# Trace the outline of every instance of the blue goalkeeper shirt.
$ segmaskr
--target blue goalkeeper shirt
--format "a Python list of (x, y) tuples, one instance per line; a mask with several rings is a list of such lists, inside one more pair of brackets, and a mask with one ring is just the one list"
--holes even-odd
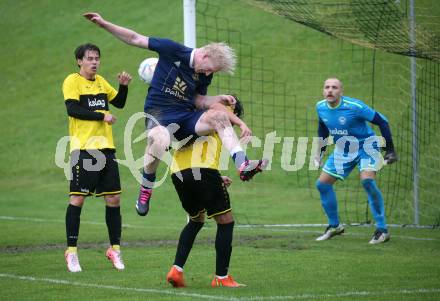
[(336, 145), (335, 151), (347, 153), (347, 145), (343, 146), (344, 150), (338, 147), (337, 140), (345, 136), (350, 141), (356, 138), (359, 143), (359, 148), (363, 147), (363, 143), (368, 137), (375, 136), (375, 133), (367, 122), (371, 122), (376, 114), (376, 111), (368, 106), (360, 100), (342, 95), (339, 105), (334, 108), (330, 107), (325, 99), (320, 101), (316, 104), (316, 108), (319, 118), (319, 122), (324, 124), (327, 128), (330, 135), (334, 137)]
[(148, 44), (149, 49), (159, 54), (159, 59), (147, 95), (144, 108), (145, 112), (150, 113), (160, 112), (162, 114), (172, 114), (176, 112), (195, 110), (195, 98), (197, 94), (203, 95), (207, 95), (207, 88), (211, 82), (212, 78), (212, 74), (208, 76), (201, 73), (196, 73), (193, 67), (194, 48), (190, 48), (168, 39), (150, 37)]

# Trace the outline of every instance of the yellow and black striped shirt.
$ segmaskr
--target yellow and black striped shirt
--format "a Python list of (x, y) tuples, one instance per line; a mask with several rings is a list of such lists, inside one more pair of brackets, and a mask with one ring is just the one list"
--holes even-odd
[[(78, 73), (74, 73), (67, 76), (63, 83), (63, 88), (64, 100), (71, 100), (78, 101), (80, 106), (91, 111), (105, 113), (109, 113), (109, 103), (117, 96), (117, 92), (101, 75), (96, 75), (94, 80), (88, 80)], [(75, 150), (96, 149), (115, 149), (111, 125), (101, 120), (83, 120), (69, 116), (69, 133), (71, 137), (70, 146), (70, 152)]]

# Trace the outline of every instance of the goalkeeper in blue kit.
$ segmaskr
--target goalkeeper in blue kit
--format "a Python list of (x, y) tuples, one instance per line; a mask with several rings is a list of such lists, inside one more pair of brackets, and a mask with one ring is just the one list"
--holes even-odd
[[(394, 148), (391, 132), (386, 118), (359, 100), (342, 95), (342, 83), (336, 78), (329, 78), (324, 82), (323, 93), (325, 99), (318, 102), (316, 108), (319, 120), (318, 129), (318, 135), (321, 139), (319, 151), (315, 158), (315, 163), (321, 167), (321, 160), (327, 144), (326, 139), (331, 135), (336, 143), (334, 151), (328, 158), (316, 183), (320, 196), (322, 206), (328, 218), (329, 224), (324, 233), (315, 240), (320, 241), (326, 240), (343, 233), (345, 229), (339, 220), (336, 196), (332, 186), (338, 179), (344, 180), (357, 165), (360, 172), (361, 182), (367, 194), (370, 208), (376, 223), (376, 229), (369, 243), (376, 244), (385, 242), (390, 239), (386, 223), (384, 201), (381, 193), (375, 181), (376, 172), (385, 164), (391, 164), (398, 160)], [(377, 137), (367, 121), (378, 126), (385, 141), (385, 154), (382, 158), (380, 151), (380, 137)]]

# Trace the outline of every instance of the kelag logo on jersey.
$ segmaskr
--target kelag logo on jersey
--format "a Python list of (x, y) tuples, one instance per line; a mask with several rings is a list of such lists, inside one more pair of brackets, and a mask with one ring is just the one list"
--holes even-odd
[(99, 107), (105, 108), (105, 100), (97, 99), (96, 98), (92, 99), (89, 98), (88, 100), (88, 104), (90, 108), (94, 107), (101, 106)]
[(187, 87), (186, 83), (178, 76), (177, 76), (172, 89), (168, 88), (168, 86), (165, 90), (165, 93), (169, 94), (181, 100), (188, 100), (185, 96), (185, 91)]
[(343, 135), (347, 136), (348, 135), (348, 131), (345, 129), (343, 130), (335, 128), (335, 129), (330, 130), (330, 133), (333, 135)]
[(92, 111), (99, 110), (108, 110), (108, 103), (106, 95), (102, 93), (94, 95), (92, 94), (84, 95), (80, 95), (80, 105), (83, 107), (87, 108)]

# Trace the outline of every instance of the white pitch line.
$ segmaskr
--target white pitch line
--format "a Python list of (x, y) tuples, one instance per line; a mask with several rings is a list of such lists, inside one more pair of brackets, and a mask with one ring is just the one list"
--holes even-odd
[[(237, 224), (234, 228), (249, 229), (253, 229), (258, 228), (267, 230), (272, 231), (293, 231), (307, 233), (321, 233), (322, 231), (301, 230), (297, 230), (297, 228), (318, 227), (324, 227), (328, 224)], [(65, 223), (65, 220), (57, 219), (47, 219), (24, 217), (4, 216), (0, 216), (0, 220), (11, 220), (13, 221), (18, 220), (34, 222), (50, 222)], [(398, 238), (421, 241), (436, 241), (440, 240), (436, 238), (430, 238), (418, 237), (399, 235), (392, 235), (393, 238)], [(147, 227), (127, 224), (123, 224), (122, 227), (125, 228), (141, 229), (145, 229)], [(85, 221), (81, 220), (81, 224), (102, 225), (107, 225), (103, 222)], [(374, 227), (371, 225), (351, 224), (343, 224), (347, 226), (360, 227)], [(357, 233), (345, 233), (345, 235), (356, 236), (370, 236)], [(388, 226), (395, 228), (398, 228), (400, 225), (392, 224)], [(177, 229), (181, 227), (165, 227), (171, 229)], [(430, 228), (427, 226), (420, 226), (420, 228)], [(149, 225), (148, 228), (154, 228), (154, 225)], [(400, 226), (401, 228), (407, 228), (407, 226)], [(161, 225), (160, 227), (161, 229), (166, 228)]]
[[(259, 228), (264, 230), (278, 232), (296, 232), (305, 233), (322, 234), (322, 231), (307, 230), (297, 229), (303, 227), (312, 227), (304, 224), (301, 226), (297, 225), (274, 225), (273, 229), (270, 225), (236, 225), (235, 228), (252, 229)], [(419, 237), (391, 234), (392, 238), (398, 238), (410, 240), (423, 241), (440, 241), (440, 239), (435, 238), (423, 237)], [(342, 235), (347, 236), (370, 237), (370, 234), (352, 233), (348, 233), (346, 232)], [(323, 225), (326, 226), (328, 225)]]
[(355, 291), (341, 292), (333, 294), (320, 294), (306, 293), (294, 295), (276, 296), (261, 296), (239, 297), (230, 297), (215, 295), (208, 295), (171, 290), (150, 289), (142, 288), (126, 287), (111, 285), (105, 285), (89, 283), (85, 283), (60, 279), (42, 278), (27, 276), (23, 276), (11, 274), (0, 273), (0, 278), (4, 278), (18, 280), (34, 282), (42, 282), (54, 284), (84, 287), (102, 289), (106, 289), (124, 291), (165, 295), (172, 295), (184, 297), (213, 300), (236, 301), (248, 301), (271, 300), (299, 300), (314, 299), (358, 296), (373, 296), (396, 295), (432, 294), (440, 293), (440, 288), (405, 289), (381, 291)]
[(166, 290), (141, 288), (127, 287), (118, 286), (110, 285), (105, 285), (64, 280), (62, 279), (40, 278), (28, 276), (24, 276), (9, 274), (0, 273), (0, 277), (3, 278), (13, 279), (26, 281), (37, 282), (45, 282), (47, 283), (64, 285), (86, 287), (91, 288), (115, 290), (135, 292), (148, 293), (166, 295), (170, 295), (202, 299), (215, 300), (237, 301), (240, 299), (234, 298), (226, 297), (215, 295), (217, 296), (199, 294), (193, 293), (188, 293), (175, 290)]
[[(312, 223), (308, 224), (246, 224), (238, 225), (243, 228), (248, 227), (269, 227), (284, 228), (307, 227), (326, 227), (329, 225), (327, 224)], [(413, 225), (393, 224), (386, 225), (390, 228), (402, 228), (425, 229), (435, 229), (435, 227), (426, 225)], [(369, 228), (375, 227), (376, 226), (372, 224), (354, 223), (344, 224), (346, 223), (342, 224), (345, 226), (351, 226)]]

